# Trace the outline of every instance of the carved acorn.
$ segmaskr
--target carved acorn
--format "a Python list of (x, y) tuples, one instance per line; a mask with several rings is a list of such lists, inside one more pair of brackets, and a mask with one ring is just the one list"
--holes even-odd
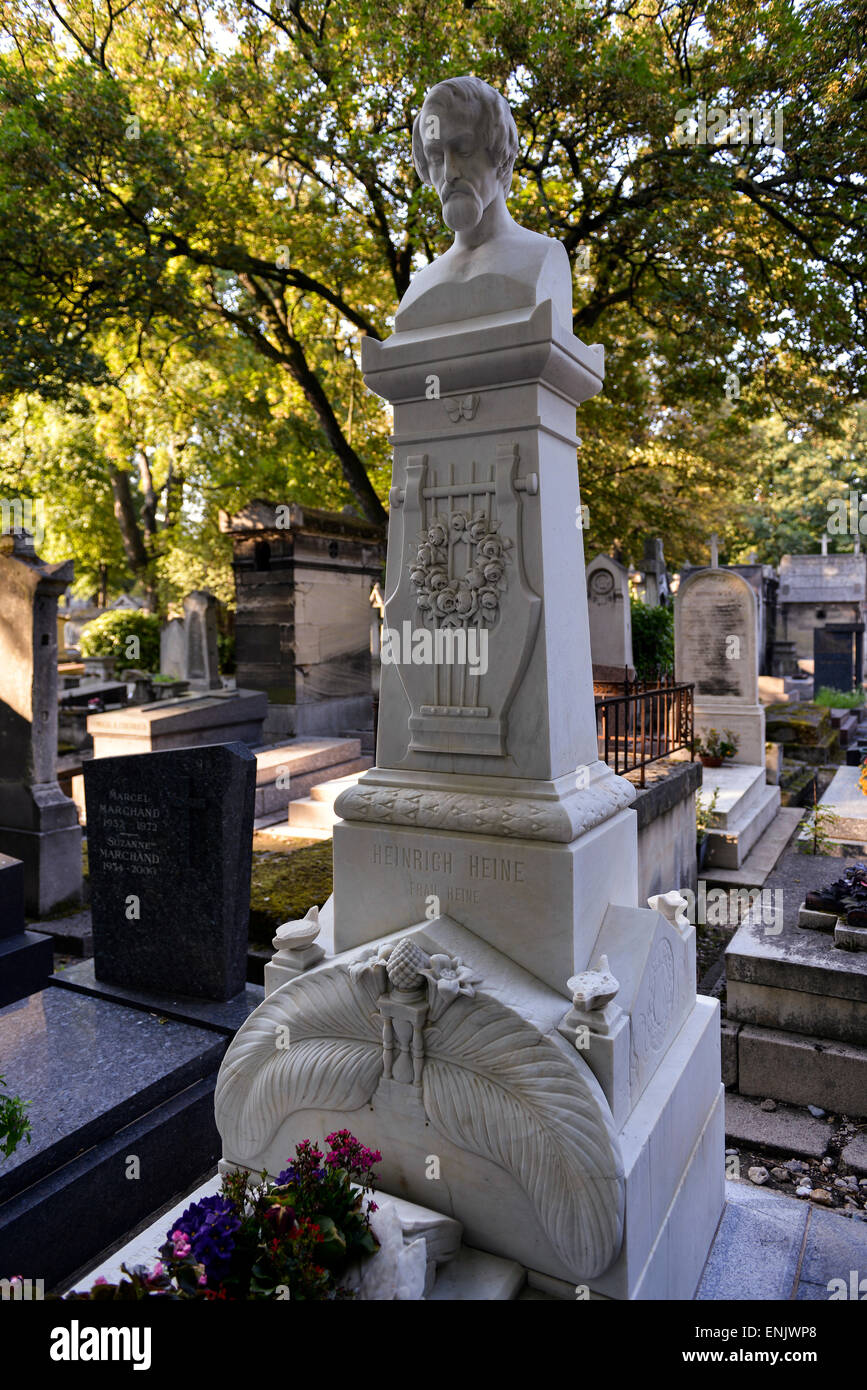
[(393, 987), (405, 991), (411, 991), (417, 989), (425, 983), (421, 970), (429, 964), (428, 958), (418, 945), (409, 938), (403, 938), (396, 945), (390, 955), (386, 965), (387, 973)]

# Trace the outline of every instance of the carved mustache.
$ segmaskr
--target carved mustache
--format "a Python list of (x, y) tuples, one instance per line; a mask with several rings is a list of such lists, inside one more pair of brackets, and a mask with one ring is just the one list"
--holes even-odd
[(443, 199), (447, 200), (455, 194), (462, 194), (473, 197), (477, 197), (476, 190), (462, 182), (456, 182), (445, 187), (443, 191)]

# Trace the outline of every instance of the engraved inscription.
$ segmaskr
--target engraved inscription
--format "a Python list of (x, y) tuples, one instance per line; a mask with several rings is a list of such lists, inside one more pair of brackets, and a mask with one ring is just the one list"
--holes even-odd
[(159, 872), (161, 855), (158, 840), (160, 816), (160, 808), (149, 804), (147, 794), (111, 789), (100, 813), (100, 851), (103, 867), (110, 872), (133, 871), (138, 875), (153, 876)]
[[(477, 853), (455, 854), (450, 851), (442, 851), (389, 844), (377, 844), (371, 848), (371, 863), (378, 866), (408, 869), (417, 873), (456, 876), (464, 880), (481, 880), (508, 883), (525, 883), (525, 861), (505, 856), (490, 856)], [(456, 902), (479, 902), (479, 890), (468, 886), (449, 886), (444, 900)], [(435, 885), (425, 879), (410, 882), (410, 895), (422, 898), (435, 894), (442, 898)]]

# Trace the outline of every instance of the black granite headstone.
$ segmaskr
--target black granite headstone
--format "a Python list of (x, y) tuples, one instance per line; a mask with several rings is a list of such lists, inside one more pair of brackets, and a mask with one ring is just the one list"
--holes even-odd
[(244, 744), (236, 743), (98, 759), (84, 764), (95, 971), (97, 979), (129, 988), (219, 1000), (232, 999), (245, 985), (251, 872), (256, 760)]

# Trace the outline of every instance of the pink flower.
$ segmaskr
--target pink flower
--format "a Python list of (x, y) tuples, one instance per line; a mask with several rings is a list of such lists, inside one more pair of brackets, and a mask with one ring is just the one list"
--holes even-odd
[(187, 1236), (181, 1229), (176, 1229), (171, 1235), (174, 1253), (177, 1258), (184, 1258), (190, 1254), (191, 1247)]
[(104, 1276), (98, 1276), (94, 1281), (94, 1286), (101, 1285), (106, 1285), (108, 1281)]

